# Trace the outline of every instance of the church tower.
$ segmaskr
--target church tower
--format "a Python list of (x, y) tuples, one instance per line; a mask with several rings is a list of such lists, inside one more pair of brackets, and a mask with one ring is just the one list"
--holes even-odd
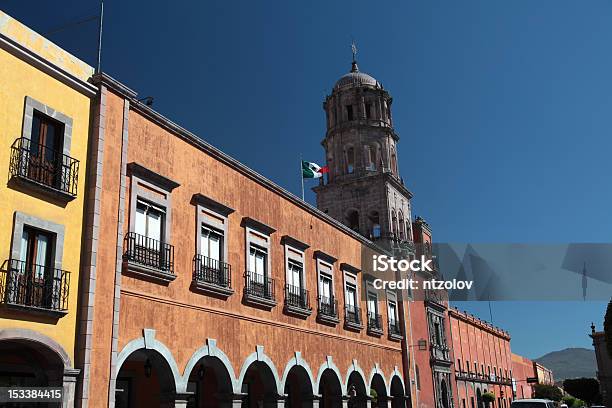
[(404, 186), (398, 166), (397, 145), (399, 138), (394, 130), (391, 108), (393, 99), (381, 83), (371, 76), (358, 70), (354, 49), (351, 70), (336, 82), (330, 95), (326, 97), (323, 105), (327, 120), (327, 131), (322, 142), (326, 155), (326, 162), (329, 169), (326, 180), (320, 179), (320, 184), (314, 188), (317, 198), (317, 207), (367, 238), (394, 246), (405, 244), (409, 245), (412, 241), (410, 200), (413, 194)]

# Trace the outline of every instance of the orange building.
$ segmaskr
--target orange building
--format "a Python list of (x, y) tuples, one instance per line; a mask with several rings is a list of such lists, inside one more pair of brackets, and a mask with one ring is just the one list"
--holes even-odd
[(457, 400), (459, 408), (469, 408), (484, 407), (482, 396), (486, 391), (495, 394), (495, 401), (491, 406), (495, 408), (508, 408), (513, 398), (512, 387), (512, 357), (510, 349), (510, 335), (506, 332), (483, 321), (471, 315), (456, 309), (449, 309), (450, 328), (454, 358), (457, 393)]
[(83, 293), (80, 359), (84, 378), (78, 391), (82, 406), (101, 407), (111, 406), (252, 407), (287, 405), (337, 407), (348, 404), (404, 407), (410, 395), (409, 374), (404, 372), (402, 344), (406, 330), (396, 292), (374, 293), (361, 272), (363, 247), (381, 250), (369, 240), (301, 200), (138, 101), (134, 92), (102, 73), (93, 79), (100, 90), (94, 112), (87, 226), (87, 255), (83, 272), (89, 281), (89, 290)]

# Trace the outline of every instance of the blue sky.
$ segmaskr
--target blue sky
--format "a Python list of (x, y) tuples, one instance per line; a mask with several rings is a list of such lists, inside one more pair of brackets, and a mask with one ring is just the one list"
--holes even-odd
[[(612, 194), (608, 175), (612, 174), (612, 4), (609, 0), (576, 1), (572, 0), (464, 0), (460, 2), (431, 0), (387, 1), (260, 1), (176, 2), (107, 0), (102, 69), (144, 96), (154, 96), (156, 109), (296, 194), (300, 194), (299, 157), (321, 162), (324, 156), (320, 145), (325, 125), (322, 101), (337, 79), (350, 68), (350, 38), (357, 40), (359, 67), (379, 79), (394, 97), (393, 110), (396, 129), (400, 136), (399, 159), (402, 176), (414, 196), (414, 215), (424, 216), (432, 226), (436, 242), (609, 242), (612, 229)], [(529, 357), (570, 346), (590, 347), (587, 328), (592, 320), (602, 323), (605, 303), (497, 303), (493, 305), (493, 322), (513, 332), (512, 349)], [(87, 0), (26, 3), (18, 0), (0, 0), (0, 8), (43, 34), (69, 23), (97, 13), (98, 2)], [(96, 57), (96, 24), (91, 22), (48, 35), (54, 41), (93, 65)], [(486, 319), (488, 304), (467, 305)], [(306, 198), (314, 203), (312, 192)]]

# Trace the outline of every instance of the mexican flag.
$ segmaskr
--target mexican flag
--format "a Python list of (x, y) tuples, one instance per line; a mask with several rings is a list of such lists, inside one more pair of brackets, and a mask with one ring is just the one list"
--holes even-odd
[(302, 161), (302, 174), (303, 178), (322, 178), (323, 174), (328, 172), (329, 170), (327, 166), (322, 167), (313, 162)]

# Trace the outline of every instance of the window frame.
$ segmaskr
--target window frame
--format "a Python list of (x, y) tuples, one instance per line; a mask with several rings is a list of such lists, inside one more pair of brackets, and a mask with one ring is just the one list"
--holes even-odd
[(195, 246), (196, 255), (202, 255), (201, 240), (201, 231), (203, 226), (221, 233), (222, 237), (222, 244), (220, 258), (221, 262), (229, 263), (229, 255), (228, 251), (229, 243), (229, 217), (235, 210), (222, 204), (202, 194), (195, 194), (192, 198), (192, 202), (195, 206), (196, 212), (196, 248)]
[(48, 118), (63, 125), (62, 146), (61, 152), (65, 155), (70, 156), (73, 123), (73, 119), (67, 115), (56, 110), (29, 96), (25, 96), (25, 100), (24, 113), (22, 129), (22, 137), (31, 140), (35, 111), (40, 115)]
[(340, 264), (343, 278), (343, 292), (345, 312), (348, 305), (348, 287), (353, 285), (355, 292), (354, 304), (353, 306), (359, 309), (359, 325), (352, 322), (348, 322), (345, 316), (345, 327), (354, 330), (361, 330), (363, 327), (363, 317), (360, 299), (361, 295), (361, 290), (358, 277), (359, 269), (345, 263)]

